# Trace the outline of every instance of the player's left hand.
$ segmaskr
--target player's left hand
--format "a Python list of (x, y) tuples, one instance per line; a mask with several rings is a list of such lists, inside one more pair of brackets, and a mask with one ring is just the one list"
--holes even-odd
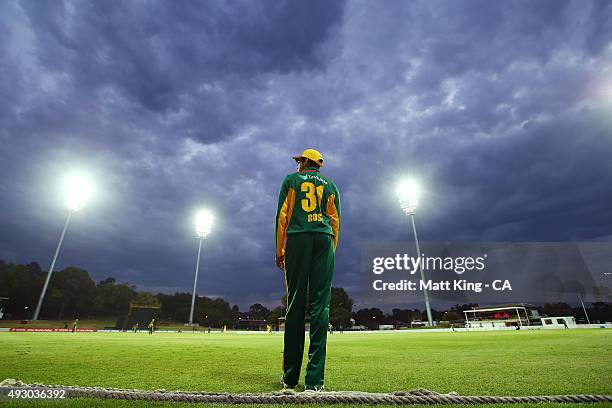
[(279, 255), (281, 256), (276, 256), (276, 264), (278, 268), (284, 270), (285, 268), (285, 256), (283, 255)]

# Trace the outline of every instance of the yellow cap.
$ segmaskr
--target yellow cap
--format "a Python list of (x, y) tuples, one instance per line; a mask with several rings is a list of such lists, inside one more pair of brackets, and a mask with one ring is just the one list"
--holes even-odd
[(302, 158), (307, 158), (323, 167), (324, 161), (322, 154), (318, 151), (313, 149), (306, 149), (300, 154), (302, 155), (294, 156), (293, 159), (297, 161)]

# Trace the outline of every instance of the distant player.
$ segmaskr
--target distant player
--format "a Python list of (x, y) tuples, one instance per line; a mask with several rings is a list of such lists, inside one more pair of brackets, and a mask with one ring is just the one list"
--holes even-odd
[(76, 318), (73, 323), (72, 326), (72, 333), (75, 333), (77, 329), (78, 325), (78, 320), (79, 322), (78, 318)]
[(305, 381), (306, 390), (320, 391), (324, 389), (324, 375), (326, 355), (326, 346), (332, 281), (334, 272), (335, 254), (340, 226), (340, 197), (338, 189), (333, 181), (321, 174), (320, 169), (324, 164), (322, 155), (317, 150), (307, 149), (300, 155), (292, 158), (297, 161), (297, 171), (285, 177), (280, 190), (276, 218), (275, 236), (276, 242), (276, 265), (285, 271), (288, 304), (285, 317), (284, 350), (283, 355), (281, 384), (286, 388), (296, 387), (300, 375), (303, 353), (305, 330), (305, 315), (307, 303), (307, 291), (309, 287), (311, 304), (310, 343)]
[(153, 318), (150, 322), (148, 326), (149, 335), (150, 334), (152, 335), (154, 331), (155, 322), (155, 318)]

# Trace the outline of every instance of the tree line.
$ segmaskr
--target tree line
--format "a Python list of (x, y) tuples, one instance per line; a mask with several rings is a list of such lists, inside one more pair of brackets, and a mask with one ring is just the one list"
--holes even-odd
[[(95, 283), (87, 271), (76, 267), (69, 267), (54, 273), (49, 285), (40, 317), (42, 319), (106, 318), (126, 315), (131, 303), (159, 307), (158, 318), (186, 322), (191, 306), (191, 293), (157, 294), (137, 290), (135, 286), (128, 283), (119, 283), (113, 276)], [(0, 259), (0, 297), (10, 298), (2, 303), (4, 318), (21, 319), (31, 319), (47, 274), (35, 261), (26, 265), (7, 263)], [(389, 315), (377, 308), (363, 308), (353, 312), (354, 301), (343, 288), (333, 287), (330, 308), (330, 321), (335, 328), (346, 328), (357, 325), (376, 330), (381, 324), (400, 326), (410, 326), (414, 321), (427, 321), (425, 310), (394, 308)], [(259, 303), (251, 305), (247, 311), (241, 311), (237, 305), (232, 306), (222, 298), (197, 297), (193, 320), (201, 325), (217, 327), (235, 327), (241, 319), (276, 324), (287, 308), (286, 294), (280, 300), (280, 305), (270, 309)], [(610, 293), (601, 287), (597, 290), (602, 301), (594, 302), (586, 309), (591, 321), (603, 322), (612, 320), (612, 305), (609, 301)], [(539, 307), (541, 314), (551, 316), (573, 316), (584, 322), (584, 312), (581, 307), (573, 307), (566, 303), (548, 303)], [(432, 310), (433, 321), (459, 322), (464, 320), (463, 311), (479, 305), (471, 303), (462, 305), (458, 304), (446, 310)]]
[[(40, 316), (42, 320), (61, 320), (79, 318), (116, 318), (127, 314), (131, 303), (143, 306), (159, 307), (158, 318), (177, 321), (186, 321), (190, 311), (192, 294), (187, 292), (183, 293), (167, 294), (162, 293), (154, 294), (144, 291), (138, 291), (135, 286), (128, 283), (119, 283), (112, 276), (95, 283), (86, 270), (75, 267), (70, 267), (54, 272), (49, 284)], [(0, 304), (7, 319), (26, 320), (31, 318), (41, 292), (47, 272), (42, 270), (39, 264), (35, 262), (25, 265), (8, 263), (0, 259), (0, 297), (9, 298)], [(194, 322), (204, 326), (223, 327), (235, 327), (239, 319), (264, 321), (275, 324), (287, 308), (285, 295), (278, 306), (272, 309), (258, 303), (251, 305), (247, 311), (240, 311), (238, 305), (231, 306), (228, 302), (221, 298), (198, 297), (194, 310)], [(353, 301), (343, 288), (332, 288), (332, 299), (330, 313), (330, 320), (335, 326), (348, 327), (350, 323)]]

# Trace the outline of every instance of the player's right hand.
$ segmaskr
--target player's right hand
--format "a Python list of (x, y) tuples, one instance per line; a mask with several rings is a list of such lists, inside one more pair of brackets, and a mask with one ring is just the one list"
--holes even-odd
[(284, 270), (285, 268), (285, 256), (283, 255), (279, 255), (281, 256), (276, 256), (276, 264), (278, 268)]

